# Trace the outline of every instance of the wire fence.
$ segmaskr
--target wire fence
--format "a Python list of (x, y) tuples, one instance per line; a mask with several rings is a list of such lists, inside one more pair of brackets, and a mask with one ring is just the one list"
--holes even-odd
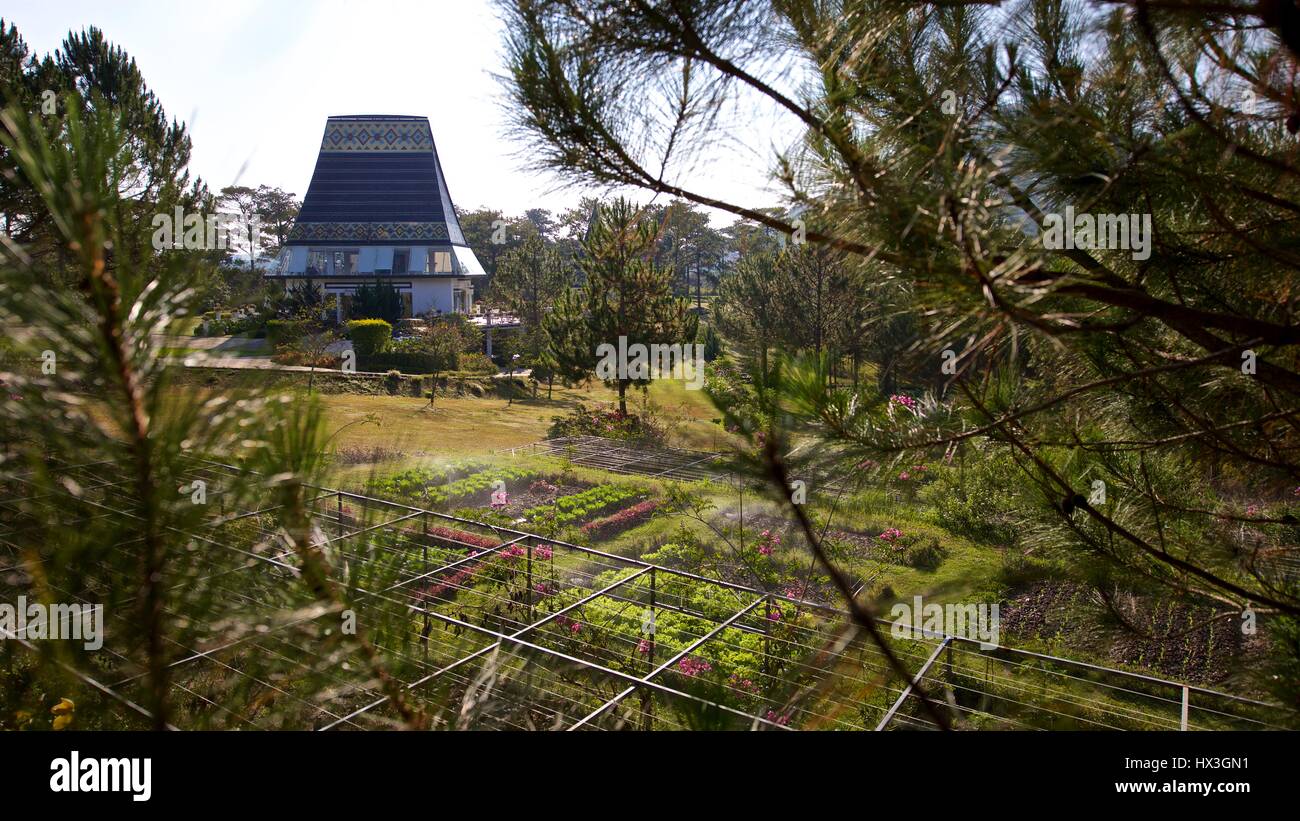
[[(959, 729), (1280, 729), (1296, 725), (1296, 715), (1280, 706), (1170, 680), (1007, 647), (987, 647), (961, 636), (878, 623), (887, 645), (913, 675), (900, 681), (877, 643), (835, 608), (541, 536), (335, 489), (311, 488), (309, 513), (320, 549), (348, 580), (358, 623), (384, 626), (369, 636), (405, 698), (449, 728), (575, 730), (647, 729), (860, 730), (934, 729), (934, 721), (919, 702), (922, 692)], [(184, 584), (211, 602), (212, 622), (191, 625), (166, 647), (177, 728), (370, 729), (399, 725), (400, 714), (355, 647), (339, 636), (338, 617), (302, 584), (300, 561), (290, 550), (276, 549), (280, 510), (272, 498), (246, 509), (227, 509), (222, 486), (248, 477), (235, 467), (195, 460), (187, 478), (207, 483), (210, 510), (202, 527), (181, 535), (201, 572)], [(128, 481), (117, 465), (95, 464), (59, 469), (69, 493), (37, 494), (26, 477), (8, 475), (0, 509), (0, 587), (7, 598), (31, 592), (40, 559), (29, 554), (33, 506), (55, 507), (70, 525), (135, 514)], [(132, 649), (108, 643), (80, 679), (123, 728), (148, 726), (148, 672)], [(55, 590), (64, 599), (92, 604), (107, 585), (123, 583), (90, 559), (77, 589)], [(108, 614), (109, 627), (140, 617), (127, 600)], [(27, 638), (10, 635), (14, 647), (37, 650)], [(128, 541), (112, 550), (139, 551), (142, 545)]]
[(717, 464), (724, 454), (641, 444), (627, 441), (595, 436), (575, 436), (544, 440), (504, 451), (508, 455), (530, 455), (551, 456), (566, 459), (576, 465), (622, 474), (631, 474), (686, 481), (707, 480), (720, 480), (729, 474)]

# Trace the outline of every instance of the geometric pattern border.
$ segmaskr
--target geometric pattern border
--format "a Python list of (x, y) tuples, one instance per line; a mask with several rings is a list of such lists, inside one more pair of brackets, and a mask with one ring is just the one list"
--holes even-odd
[(398, 241), (449, 241), (448, 227), (442, 222), (311, 222), (294, 224), (288, 239), (303, 241), (360, 242), (391, 240)]
[(434, 150), (434, 144), (427, 120), (393, 120), (371, 119), (358, 121), (328, 120), (321, 148), (321, 152), (430, 152)]

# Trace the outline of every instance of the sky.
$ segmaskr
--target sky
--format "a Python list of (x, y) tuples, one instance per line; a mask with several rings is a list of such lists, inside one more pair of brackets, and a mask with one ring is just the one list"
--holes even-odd
[[(303, 195), (309, 183), (327, 116), (350, 114), (406, 114), (429, 116), (451, 194), (460, 212), (487, 205), (514, 216), (533, 206), (559, 211), (576, 203), (585, 192), (558, 188), (559, 178), (525, 172), (521, 145), (508, 140), (502, 88), (501, 25), (489, 0), (365, 0), (361, 3), (326, 0), (224, 0), (219, 5), (178, 0), (8, 0), (4, 14), (38, 55), (56, 50), (69, 30), (95, 25), (133, 57), (169, 115), (187, 123), (194, 143), (191, 167), (214, 191), (228, 185), (268, 185)], [(709, 192), (744, 203), (775, 204), (761, 150), (746, 152), (728, 151), (709, 162)], [(732, 216), (713, 211), (714, 226), (730, 224)], [(634, 192), (639, 202), (650, 199), (650, 192)]]

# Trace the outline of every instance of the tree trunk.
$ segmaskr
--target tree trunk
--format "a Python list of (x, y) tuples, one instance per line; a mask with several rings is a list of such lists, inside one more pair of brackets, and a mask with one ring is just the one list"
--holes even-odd
[(627, 382), (624, 380), (618, 380), (619, 411), (621, 415), (626, 415), (626, 394)]

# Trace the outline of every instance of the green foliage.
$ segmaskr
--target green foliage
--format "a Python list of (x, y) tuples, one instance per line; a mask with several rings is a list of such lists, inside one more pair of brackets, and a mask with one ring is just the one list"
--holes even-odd
[(522, 326), (518, 352), (531, 363), (540, 360), (549, 344), (543, 320), (549, 310), (569, 287), (571, 277), (568, 264), (557, 247), (546, 243), (542, 234), (534, 233), (526, 238), (521, 246), (507, 253), (501, 260), (491, 284), (491, 301), (504, 307), (520, 319)]
[(351, 304), (351, 313), (353, 317), (361, 319), (379, 319), (385, 321), (391, 326), (396, 325), (402, 317), (403, 309), (401, 295), (389, 282), (377, 278), (374, 282), (361, 285), (355, 289)]
[(291, 344), (302, 338), (310, 329), (307, 321), (295, 319), (273, 319), (266, 322), (266, 338), (273, 347)]
[(603, 406), (591, 408), (581, 404), (568, 415), (552, 417), (553, 421), (547, 433), (547, 439), (553, 439), (577, 436), (598, 436), (611, 439), (626, 440), (644, 439), (654, 433), (640, 416), (623, 412), (616, 408)]
[(385, 351), (392, 338), (392, 325), (382, 319), (357, 319), (346, 322), (347, 333), (359, 358), (366, 357)]
[(1015, 547), (1019, 541), (1023, 519), (1017, 512), (1018, 498), (1016, 483), (1021, 481), (1018, 468), (1005, 452), (986, 450), (972, 453), (964, 458), (964, 465), (953, 465), (939, 473), (936, 482), (927, 489), (925, 497), (935, 509), (938, 523), (950, 531), (992, 545)]
[[(71, 727), (139, 728), (308, 725), (318, 713), (295, 698), (278, 703), (259, 682), (275, 681), (275, 693), (318, 694), (341, 682), (339, 665), (317, 665), (325, 657), (353, 659), (362, 673), (344, 686), (367, 687), (378, 681), (406, 727), (422, 727), (423, 717), (407, 708), (405, 694), (390, 686), (387, 663), (399, 663), (410, 616), (371, 608), (355, 633), (329, 628), (330, 617), (368, 604), (352, 597), (360, 589), (391, 585), (397, 570), (387, 556), (351, 568), (319, 549), (308, 488), (321, 482), (325, 441), (319, 405), (306, 398), (286, 402), (254, 392), (238, 398), (175, 390), (162, 347), (166, 332), (190, 316), (199, 294), (190, 284), (203, 274), (182, 255), (159, 276), (158, 260), (138, 261), (130, 250), (148, 246), (148, 225), (118, 217), (141, 203), (124, 201), (123, 191), (137, 192), (139, 153), (152, 137), (105, 99), (70, 99), (58, 129), (12, 106), (0, 114), (0, 139), (67, 260), (78, 287), (51, 286), (41, 263), (8, 247), (0, 261), (0, 322), (56, 353), (58, 368), (3, 374), (10, 400), (0, 403), (0, 430), (23, 432), (0, 453), (0, 495), (38, 501), (0, 516), (6, 550), (41, 572), (4, 575), (4, 599), (94, 602), (108, 615), (102, 651), (89, 651), (82, 642), (52, 642), (32, 652), (8, 641), (0, 663), (0, 728), (26, 714), (25, 726), (44, 726), (55, 697), (76, 703)], [(183, 665), (196, 647), (237, 646), (272, 624), (294, 654), (241, 653), (238, 675), (199, 675)], [(110, 49), (94, 34), (77, 38), (69, 59), (93, 68)], [(223, 509), (268, 511), (262, 522), (222, 520)], [(129, 701), (89, 682), (131, 681)], [(368, 636), (381, 635), (396, 654), (381, 654)], [(188, 684), (203, 688), (201, 706), (186, 696)], [(128, 97), (135, 73), (119, 76)], [(213, 471), (216, 459), (236, 466)], [(302, 621), (304, 611), (324, 617)]]
[(471, 497), (486, 496), (499, 481), (510, 484), (536, 478), (540, 473), (534, 468), (512, 465), (493, 467), (481, 470), (482, 462), (469, 462), (442, 469), (408, 471), (373, 484), (372, 492), (382, 497), (436, 507), (452, 505)]
[[(681, 344), (695, 340), (697, 318), (685, 302), (672, 297), (672, 271), (646, 259), (655, 242), (655, 227), (634, 204), (621, 198), (598, 210), (584, 243), (580, 264), (585, 280), (581, 291), (568, 291), (544, 323), (550, 340), (550, 351), (558, 373), (568, 378), (586, 378), (596, 366), (600, 345), (641, 344)], [(626, 412), (626, 389), (633, 385), (645, 386), (650, 380), (615, 376), (606, 381), (618, 389), (620, 411)]]
[(472, 375), (492, 375), (498, 373), (498, 368), (487, 355), (480, 352), (462, 352), (457, 355), (455, 369), (462, 373)]
[(607, 512), (616, 506), (628, 500), (644, 495), (646, 490), (630, 485), (600, 485), (578, 493), (558, 498), (552, 504), (540, 506), (525, 511), (524, 516), (529, 519), (549, 515), (548, 521), (559, 526), (578, 524)]

